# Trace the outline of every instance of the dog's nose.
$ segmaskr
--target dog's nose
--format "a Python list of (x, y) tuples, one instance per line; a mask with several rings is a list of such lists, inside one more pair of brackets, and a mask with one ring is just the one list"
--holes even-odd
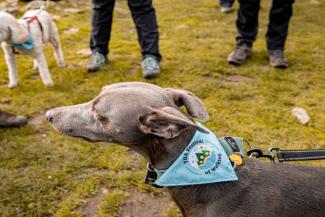
[(46, 119), (50, 122), (54, 121), (53, 120), (53, 113), (51, 111), (47, 111), (46, 114)]

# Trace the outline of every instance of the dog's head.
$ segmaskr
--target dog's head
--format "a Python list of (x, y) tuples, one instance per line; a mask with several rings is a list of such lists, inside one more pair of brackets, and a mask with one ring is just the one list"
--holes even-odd
[(79, 137), (94, 142), (112, 142), (122, 144), (131, 147), (138, 145), (145, 141), (146, 137), (151, 136), (169, 139), (176, 137), (183, 131), (188, 128), (195, 128), (201, 130), (188, 116), (180, 111), (179, 107), (184, 106), (190, 116), (197, 118), (203, 121), (208, 121), (208, 115), (201, 101), (191, 93), (180, 89), (162, 88), (155, 85), (138, 82), (130, 82), (126, 83), (118, 83), (104, 87), (99, 95), (94, 99), (87, 103), (66, 107), (51, 109), (46, 114), (48, 121), (61, 133), (74, 137)]
[(28, 31), (21, 26), (18, 22), (15, 17), (8, 13), (4, 12), (0, 12), (0, 21), (1, 19), (0, 26), (0, 42), (6, 41), (11, 42), (15, 44), (21, 44), (27, 41), (28, 39), (28, 35), (29, 35)]

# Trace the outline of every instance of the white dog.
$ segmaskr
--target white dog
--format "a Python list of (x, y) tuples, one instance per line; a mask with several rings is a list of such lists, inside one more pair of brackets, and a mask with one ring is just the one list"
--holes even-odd
[(4, 51), (6, 62), (8, 66), (9, 79), (9, 83), (8, 87), (11, 88), (18, 86), (18, 76), (15, 53), (19, 53), (31, 56), (34, 60), (34, 68), (38, 69), (43, 82), (47, 86), (53, 86), (53, 82), (48, 67), (45, 55), (44, 56), (43, 47), (46, 42), (50, 42), (54, 48), (54, 54), (58, 64), (61, 68), (65, 66), (63, 53), (62, 51), (57, 28), (49, 13), (48, 13), (42, 9), (36, 10), (31, 10), (25, 13), (21, 20), (16, 20), (15, 17), (5, 12), (0, 12), (0, 42), (2, 42), (2, 47)]

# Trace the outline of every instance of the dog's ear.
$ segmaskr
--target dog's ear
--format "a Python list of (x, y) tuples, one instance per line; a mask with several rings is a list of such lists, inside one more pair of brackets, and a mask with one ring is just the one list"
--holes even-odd
[(19, 24), (16, 20), (12, 20), (12, 22), (9, 26), (9, 28), (11, 39), (14, 44), (20, 44), (25, 43), (28, 39), (29, 34), (27, 30), (26, 30), (22, 27)]
[(172, 98), (177, 106), (179, 106), (179, 107), (184, 105), (188, 113), (193, 117), (198, 118), (202, 121), (206, 121), (210, 118), (201, 100), (196, 97), (195, 95), (190, 92), (184, 90), (178, 89), (168, 88), (164, 88), (167, 92)]
[[(189, 127), (192, 127), (202, 132), (207, 133), (205, 130), (188, 119), (176, 109), (171, 107), (165, 107), (162, 109), (153, 109), (148, 113), (144, 115), (139, 118), (140, 124), (139, 128), (142, 133), (146, 134), (150, 134), (169, 139), (177, 137), (179, 134)], [(176, 114), (179, 113), (179, 115)]]

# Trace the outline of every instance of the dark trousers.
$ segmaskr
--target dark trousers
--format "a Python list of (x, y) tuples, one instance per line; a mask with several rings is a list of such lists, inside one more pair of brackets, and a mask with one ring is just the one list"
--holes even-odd
[(235, 0), (220, 0), (220, 5), (225, 5), (232, 6)]
[[(135, 24), (142, 53), (143, 56), (148, 55), (154, 55), (160, 60), (161, 57), (159, 51), (159, 37), (157, 21), (155, 13), (155, 10), (152, 5), (152, 0), (128, 0), (128, 5), (131, 11), (132, 17)], [(92, 51), (97, 51), (105, 55), (109, 54), (108, 53), (108, 47), (110, 39), (111, 28), (112, 28), (113, 11), (115, 3), (115, 0), (92, 0), (93, 6), (92, 25), (92, 29), (90, 43), (90, 47)]]
[[(286, 39), (288, 32), (288, 28), (290, 19), (292, 15), (292, 5), (294, 2), (294, 0), (273, 0), (272, 7), (269, 14), (269, 21), (268, 30), (266, 34), (267, 46), (269, 50), (284, 49)], [(251, 46), (255, 40), (257, 35), (258, 29), (258, 17), (260, 6), (260, 0), (239, 0), (239, 4), (240, 4), (238, 12), (237, 22), (236, 22), (239, 35), (236, 37), (237, 45), (244, 44)]]

